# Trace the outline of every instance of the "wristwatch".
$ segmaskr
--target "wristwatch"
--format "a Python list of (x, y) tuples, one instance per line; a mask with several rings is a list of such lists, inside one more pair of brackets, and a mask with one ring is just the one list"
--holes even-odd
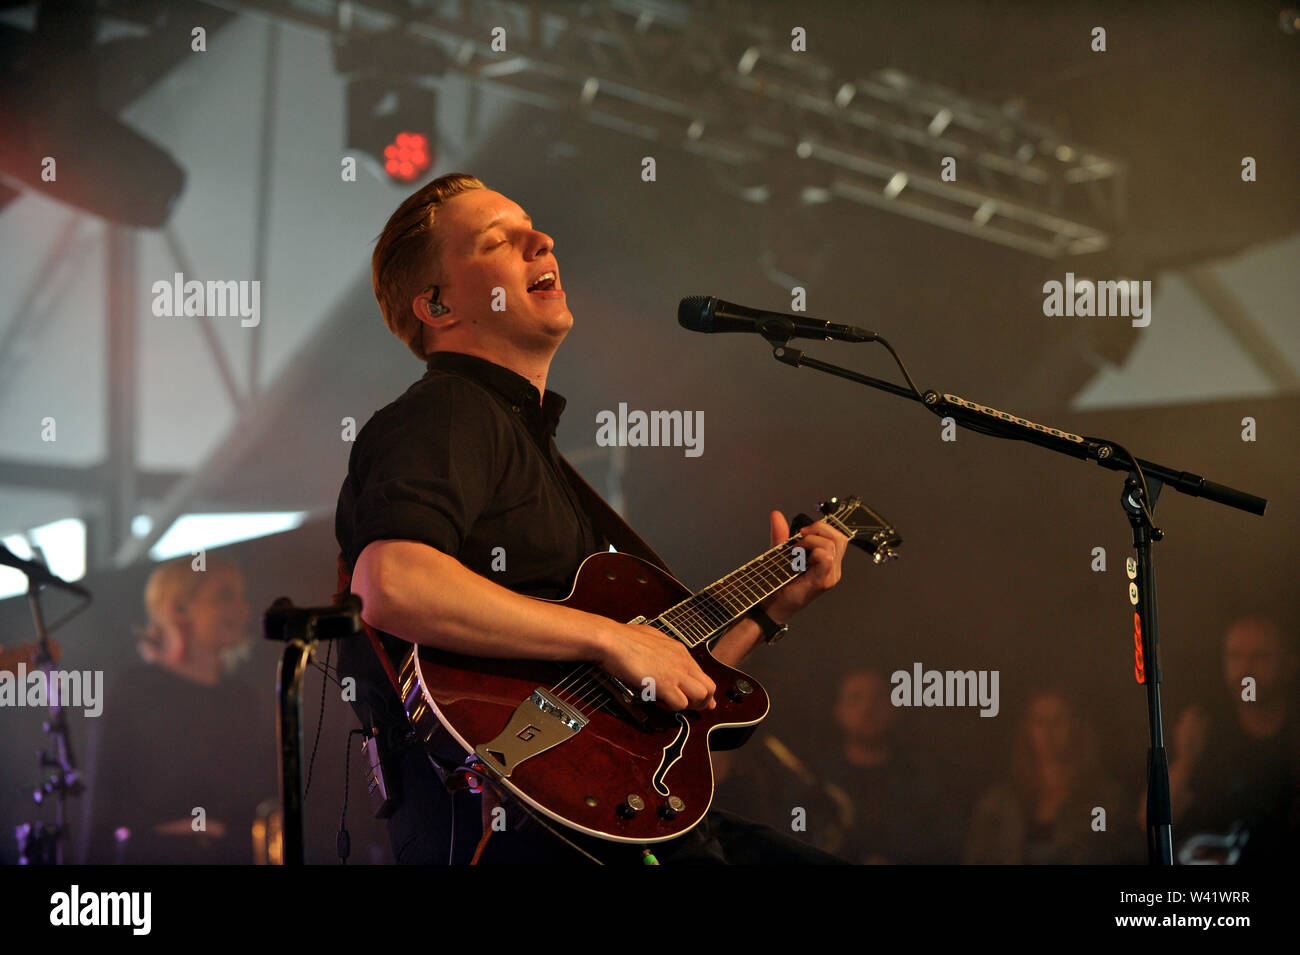
[(787, 632), (789, 628), (787, 624), (779, 624), (768, 615), (761, 606), (756, 605), (746, 614), (758, 624), (766, 645), (771, 645), (779, 641)]

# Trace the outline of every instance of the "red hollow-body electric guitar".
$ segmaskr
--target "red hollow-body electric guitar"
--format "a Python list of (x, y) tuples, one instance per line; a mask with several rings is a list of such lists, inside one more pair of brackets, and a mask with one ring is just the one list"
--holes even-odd
[[(399, 678), (405, 708), (420, 739), (428, 743), (441, 728), (507, 792), (556, 822), (588, 835), (619, 842), (652, 843), (677, 837), (700, 822), (712, 802), (714, 786), (710, 750), (733, 748), (743, 743), (769, 710), (769, 697), (755, 679), (714, 659), (708, 645), (748, 611), (805, 571), (799, 532), (694, 595), (663, 569), (626, 553), (597, 553), (583, 560), (569, 595), (555, 603), (634, 624), (647, 624), (684, 643), (716, 686), (714, 710), (671, 712), (654, 702), (652, 681), (630, 687), (595, 665), (477, 658), (419, 646), (408, 655)], [(901, 540), (892, 527), (857, 498), (821, 504), (824, 519), (881, 562), (894, 556)]]

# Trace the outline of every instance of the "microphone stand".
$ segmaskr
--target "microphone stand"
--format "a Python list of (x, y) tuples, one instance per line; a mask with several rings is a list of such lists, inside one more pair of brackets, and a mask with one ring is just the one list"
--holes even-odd
[[(1264, 515), (1267, 500), (1193, 474), (1131, 456), (1120, 444), (1103, 438), (1081, 436), (1034, 422), (951, 394), (908, 388), (812, 358), (788, 346), (790, 334), (773, 328), (761, 332), (774, 348), (774, 358), (787, 365), (814, 369), (915, 401), (942, 418), (948, 418), (968, 429), (1006, 439), (1021, 440), (1127, 473), (1120, 502), (1132, 529), (1137, 559), (1126, 561), (1130, 601), (1134, 606), (1135, 678), (1146, 687), (1149, 730), (1147, 769), (1147, 842), (1149, 865), (1173, 865), (1171, 796), (1162, 715), (1158, 617), (1152, 544), (1161, 540), (1165, 533), (1153, 524), (1153, 511), (1162, 488), (1166, 486), (1190, 496), (1198, 496), (1257, 515)], [(891, 345), (877, 337), (891, 352)], [(912, 382), (900, 360), (904, 375)]]
[(302, 866), (305, 862), (305, 837), (302, 780), (302, 683), (318, 640), (343, 638), (362, 632), (360, 598), (349, 594), (343, 605), (317, 608), (297, 608), (288, 597), (279, 597), (263, 615), (263, 632), (267, 639), (281, 641), (286, 644), (277, 675), (277, 729), (282, 807), (282, 865)]
[[(67, 799), (84, 793), (84, 782), (76, 765), (65, 710), (52, 673), (54, 660), (49, 635), (88, 606), (92, 597), (85, 589), (65, 581), (49, 572), (41, 562), (16, 559), (5, 547), (2, 562), (24, 573), (28, 581), (27, 597), (36, 639), (35, 667), (45, 681), (49, 718), (42, 724), (51, 741), (51, 749), (37, 751), (41, 770), (55, 769), (32, 794), (34, 803), (42, 806), (51, 795), (56, 795), (54, 826), (48, 826), (42, 821), (20, 823), (15, 830), (19, 853), (19, 865), (61, 865), (65, 859), (64, 848), (69, 839), (67, 820)], [(66, 614), (51, 627), (47, 627), (40, 601), (40, 590), (46, 583), (74, 593), (83, 598), (83, 603)], [(25, 692), (26, 687), (16, 686), (17, 693)]]

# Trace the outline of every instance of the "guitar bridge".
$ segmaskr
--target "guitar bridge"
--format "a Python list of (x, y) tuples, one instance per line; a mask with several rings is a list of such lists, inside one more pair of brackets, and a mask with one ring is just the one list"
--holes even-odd
[(475, 754), (490, 768), (502, 777), (508, 777), (520, 763), (569, 739), (586, 725), (587, 718), (546, 689), (539, 687), (516, 708), (508, 724), (498, 736), (489, 742), (475, 746)]

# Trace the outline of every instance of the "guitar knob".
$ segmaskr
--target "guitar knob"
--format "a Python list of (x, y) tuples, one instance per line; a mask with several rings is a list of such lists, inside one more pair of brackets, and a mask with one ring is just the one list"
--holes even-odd
[(685, 806), (684, 802), (679, 796), (670, 796), (668, 800), (659, 807), (659, 815), (666, 820), (672, 820), (684, 810)]
[(618, 813), (625, 818), (630, 818), (635, 816), (644, 810), (645, 806), (645, 802), (643, 798), (637, 794), (633, 793), (628, 795), (618, 808)]
[(740, 679), (728, 689), (727, 694), (732, 701), (739, 703), (751, 695), (754, 689), (753, 685), (749, 681)]

